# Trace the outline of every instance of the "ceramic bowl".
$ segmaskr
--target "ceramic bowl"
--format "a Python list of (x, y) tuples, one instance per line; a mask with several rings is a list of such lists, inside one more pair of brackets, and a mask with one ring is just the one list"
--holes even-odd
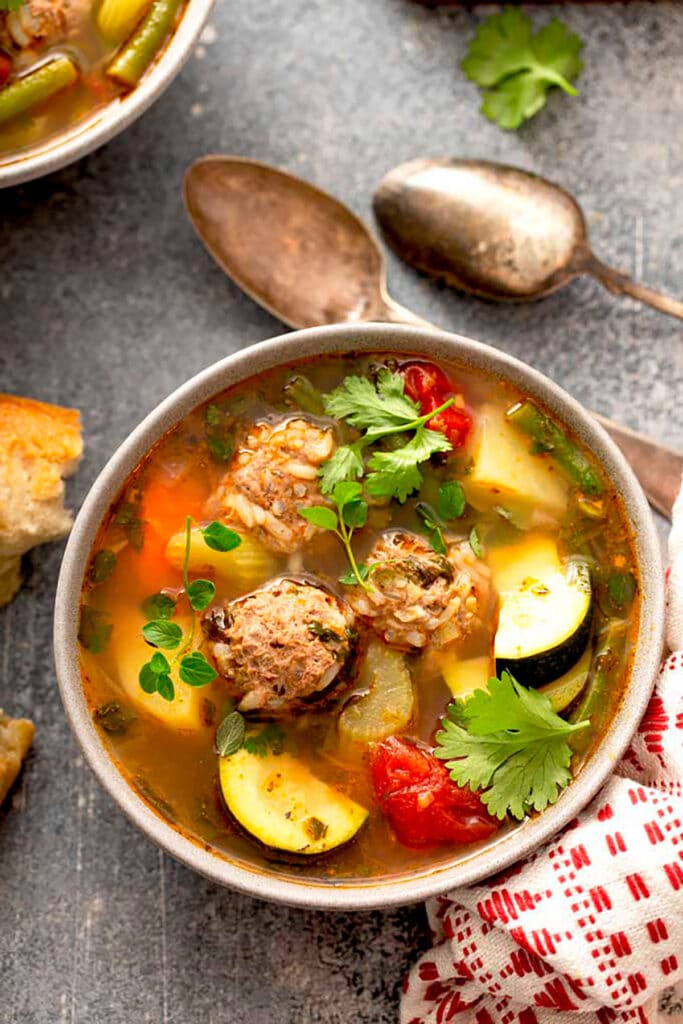
[(113, 101), (89, 118), (61, 134), (16, 155), (0, 158), (0, 188), (19, 184), (59, 170), (91, 152), (121, 132), (140, 116), (163, 92), (180, 71), (191, 54), (196, 42), (210, 15), (215, 0), (188, 0), (188, 5), (176, 30), (161, 55), (137, 87), (126, 95)]
[[(368, 324), (355, 326), (328, 326), (292, 333), (249, 347), (204, 370), (163, 401), (133, 432), (107, 463), (82, 506), (66, 549), (57, 592), (54, 640), (58, 678), (66, 713), (87, 760), (100, 781), (134, 823), (169, 854), (214, 881), (264, 899), (315, 908), (366, 909), (407, 903), (485, 878), (533, 851), (569, 822), (591, 800), (621, 757), (647, 705), (661, 654), (664, 610), (663, 579), (658, 539), (646, 499), (624, 458), (603, 430), (577, 402), (546, 377), (510, 356), (464, 337), (410, 327)], [(535, 818), (526, 821), (473, 852), (455, 854), (446, 862), (390, 877), (351, 882), (313, 881), (280, 873), (276, 866), (265, 868), (204, 849), (159, 817), (131, 788), (105, 749), (87, 708), (79, 671), (77, 637), (80, 590), (91, 549), (100, 523), (129, 474), (158, 439), (197, 406), (221, 390), (284, 363), (307, 357), (350, 350), (406, 352), (436, 359), (450, 359), (504, 378), (548, 407), (589, 446), (602, 463), (624, 501), (633, 529), (642, 588), (641, 620), (628, 690), (599, 746), (556, 804)]]

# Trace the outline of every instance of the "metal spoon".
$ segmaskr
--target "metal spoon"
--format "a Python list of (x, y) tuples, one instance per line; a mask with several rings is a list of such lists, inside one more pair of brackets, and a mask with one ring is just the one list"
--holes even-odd
[[(288, 325), (298, 328), (334, 322), (389, 321), (427, 327), (434, 326), (395, 303), (386, 293), (384, 260), (376, 240), (365, 224), (337, 200), (295, 176), (253, 161), (230, 157), (208, 156), (197, 161), (186, 174), (184, 192), (187, 211), (196, 232), (218, 264), (255, 301)], [(683, 456), (603, 418), (597, 417), (625, 454), (653, 506), (669, 518), (683, 469)]]
[(538, 299), (564, 286), (577, 276), (590, 274), (613, 294), (628, 295), (667, 314), (683, 319), (683, 302), (635, 282), (626, 275), (602, 263), (591, 251), (584, 214), (574, 198), (558, 185), (538, 175), (508, 166), (481, 160), (418, 159), (396, 167), (382, 181), (374, 196), (374, 210), (387, 242), (404, 260), (425, 272), (469, 292), (494, 300), (523, 301)]

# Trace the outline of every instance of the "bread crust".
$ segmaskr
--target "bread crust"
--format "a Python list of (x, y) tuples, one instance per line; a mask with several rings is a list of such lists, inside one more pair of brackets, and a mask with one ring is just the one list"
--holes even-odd
[(18, 558), (35, 545), (58, 538), (67, 533), (71, 525), (71, 516), (63, 507), (64, 479), (76, 469), (83, 451), (79, 411), (48, 404), (30, 398), (0, 393), (0, 577), (0, 605), (7, 602), (18, 588)]

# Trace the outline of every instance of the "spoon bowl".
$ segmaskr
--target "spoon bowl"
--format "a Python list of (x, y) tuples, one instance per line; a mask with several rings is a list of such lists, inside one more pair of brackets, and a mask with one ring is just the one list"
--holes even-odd
[(359, 218), (333, 197), (300, 178), (259, 162), (235, 157), (207, 156), (197, 161), (186, 173), (183, 196), (191, 223), (211, 255), (234, 282), (264, 308), (294, 329), (342, 322), (385, 321), (426, 325), (425, 321), (394, 303), (386, 292), (384, 258), (375, 238)]

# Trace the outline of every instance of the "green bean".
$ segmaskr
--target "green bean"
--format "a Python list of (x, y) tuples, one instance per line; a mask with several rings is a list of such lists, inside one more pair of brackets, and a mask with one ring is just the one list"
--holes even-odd
[(298, 409), (312, 415), (325, 416), (325, 409), (322, 394), (311, 382), (308, 378), (300, 374), (296, 374), (289, 378), (283, 388), (287, 401)]
[(599, 474), (579, 448), (546, 416), (531, 402), (526, 401), (514, 405), (506, 414), (508, 420), (526, 434), (532, 438), (538, 451), (550, 453), (567, 477), (586, 494), (592, 496), (600, 495), (603, 490), (603, 484)]
[(176, 15), (184, 0), (154, 0), (148, 13), (129, 41), (118, 54), (107, 70), (108, 75), (122, 83), (131, 87), (136, 85), (157, 53), (170, 32)]
[(590, 719), (594, 728), (573, 734), (568, 741), (576, 753), (584, 754), (593, 739), (598, 725), (592, 718), (606, 703), (608, 691), (614, 680), (613, 671), (620, 663), (619, 649), (622, 644), (625, 625), (624, 620), (614, 619), (609, 622), (599, 643), (594, 657), (592, 674), (580, 703), (569, 716), (569, 720), (574, 723)]
[(29, 110), (38, 104), (46, 100), (59, 91), (74, 83), (78, 75), (76, 65), (67, 57), (61, 56), (41, 66), (29, 74), (17, 79), (0, 90), (0, 123), (7, 121)]

